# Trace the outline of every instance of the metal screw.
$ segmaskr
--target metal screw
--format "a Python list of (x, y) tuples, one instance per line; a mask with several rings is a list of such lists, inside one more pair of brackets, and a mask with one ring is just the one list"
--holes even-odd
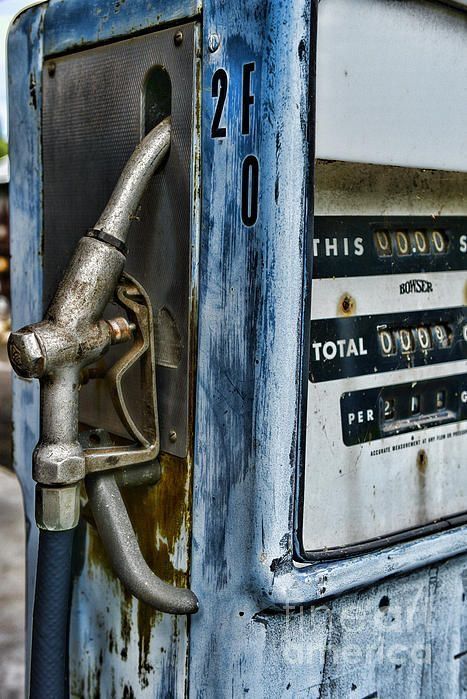
[(174, 42), (175, 46), (179, 46), (182, 44), (183, 40), (183, 32), (180, 30), (179, 30), (175, 33), (174, 38)]
[(220, 36), (216, 33), (212, 33), (209, 35), (208, 42), (208, 49), (210, 53), (213, 53), (217, 51), (220, 45)]
[(111, 344), (117, 344), (126, 342), (132, 339), (136, 328), (135, 324), (130, 322), (125, 318), (121, 317), (117, 317), (104, 322), (110, 327), (110, 332)]
[(177, 438), (177, 434), (175, 430), (171, 430), (169, 433), (169, 439), (172, 443), (176, 442)]
[(52, 62), (48, 64), (48, 74), (50, 77), (54, 77), (56, 70), (56, 66), (55, 62)]

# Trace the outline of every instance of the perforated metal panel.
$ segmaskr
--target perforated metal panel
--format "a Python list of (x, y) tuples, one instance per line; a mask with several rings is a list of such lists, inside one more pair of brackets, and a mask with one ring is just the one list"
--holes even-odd
[[(126, 269), (144, 285), (152, 300), (156, 324), (160, 326), (157, 378), (162, 450), (183, 457), (187, 450), (189, 401), (190, 314), (190, 265), (192, 202), (191, 163), (193, 120), (194, 23), (184, 26), (110, 44), (47, 61), (44, 69), (43, 140), (44, 181), (44, 305), (48, 304), (77, 240), (95, 223), (109, 196), (125, 163), (141, 137), (144, 126), (143, 93), (146, 78), (151, 68), (160, 64), (169, 72), (172, 86), (172, 140), (169, 158), (161, 173), (157, 174), (144, 197), (140, 211), (129, 235), (129, 255)], [(82, 418), (90, 424), (98, 425), (117, 433), (123, 432), (100, 380), (83, 389)], [(132, 409), (137, 413), (142, 400), (137, 376), (130, 379), (128, 388)], [(175, 44), (174, 35), (181, 29), (184, 35), (181, 44)]]

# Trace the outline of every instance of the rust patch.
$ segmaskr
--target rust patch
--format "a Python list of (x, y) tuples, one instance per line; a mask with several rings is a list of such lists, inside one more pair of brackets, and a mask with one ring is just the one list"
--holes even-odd
[(339, 300), (337, 309), (338, 315), (349, 316), (354, 315), (356, 311), (356, 301), (349, 293), (344, 293)]
[(416, 462), (418, 481), (418, 489), (417, 498), (418, 502), (417, 504), (418, 514), (420, 521), (427, 521), (427, 513), (426, 502), (427, 498), (426, 487), (426, 472), (428, 465), (428, 457), (427, 453), (423, 448), (418, 451)]
[[(122, 489), (122, 494), (142, 552), (145, 559), (152, 570), (165, 581), (185, 588), (188, 583), (188, 570), (181, 570), (175, 567), (172, 561), (183, 529), (188, 528), (191, 497), (189, 486), (190, 478), (190, 470), (187, 460), (181, 459), (162, 453), (160, 459), (162, 470), (160, 481), (155, 486), (127, 488)], [(131, 640), (133, 597), (127, 593), (114, 574), (95, 527), (87, 524), (88, 542), (88, 556), (90, 575), (94, 566), (104, 572), (116, 587), (116, 594), (121, 597), (120, 613), (121, 617), (120, 633), (123, 647), (121, 651), (122, 658), (126, 659)], [(138, 672), (141, 686), (147, 686), (153, 668), (149, 660), (151, 631), (162, 619), (162, 614), (140, 601), (134, 601), (137, 605), (137, 621), (139, 660)], [(112, 647), (117, 649), (116, 639), (112, 638)]]
[[(126, 657), (130, 643), (132, 624), (132, 612), (133, 598), (124, 588), (114, 573), (106, 553), (103, 547), (96, 529), (88, 523), (87, 527), (89, 572), (90, 578), (94, 567), (105, 573), (108, 578), (110, 583), (115, 586), (115, 594), (121, 598), (120, 612), (121, 616), (120, 621), (120, 635), (122, 640), (123, 648), (122, 652)], [(116, 639), (113, 639), (113, 643), (117, 649)]]
[(186, 522), (188, 501), (187, 492), (188, 467), (185, 461), (164, 453), (160, 455), (162, 471), (160, 480), (155, 486), (132, 488), (126, 488), (122, 493), (143, 554), (148, 564), (164, 581), (184, 585), (187, 573), (175, 569), (170, 559), (183, 526)]
[(420, 449), (417, 455), (417, 468), (420, 474), (424, 477), (426, 473), (426, 471), (428, 464), (428, 457), (426, 452), (424, 449)]
[(88, 553), (88, 558), (90, 565), (91, 575), (93, 566), (103, 570), (110, 578), (116, 579), (113, 573), (110, 563), (100, 540), (99, 536), (95, 527), (89, 524), (87, 525)]
[(120, 608), (121, 610), (121, 620), (120, 631), (124, 649), (125, 647), (127, 650), (130, 644), (132, 625), (132, 617), (131, 617), (133, 598), (122, 586), (122, 596)]
[[(182, 529), (188, 525), (188, 521), (190, 501), (188, 485), (189, 481), (189, 469), (186, 461), (162, 452), (160, 459), (162, 470), (161, 478), (157, 485), (146, 488), (127, 488), (123, 494), (126, 505), (137, 536), (142, 553), (151, 569), (165, 581), (183, 587), (187, 586), (187, 571), (175, 568), (171, 560), (174, 554)], [(162, 619), (162, 614), (138, 600), (137, 622), (138, 626), (139, 664), (140, 680), (144, 682), (147, 675), (152, 669), (148, 661), (152, 628)]]

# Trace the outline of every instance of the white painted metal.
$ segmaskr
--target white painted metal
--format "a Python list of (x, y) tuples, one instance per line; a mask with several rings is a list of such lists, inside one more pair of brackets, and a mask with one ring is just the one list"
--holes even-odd
[(317, 158), (457, 170), (467, 170), (467, 12), (437, 2), (381, 0), (320, 0), (318, 12), (317, 98)]
[[(432, 428), (416, 433), (408, 433), (350, 447), (343, 445), (340, 411), (340, 396), (347, 391), (364, 389), (457, 374), (465, 373), (465, 362), (413, 369), (400, 371), (308, 385), (308, 403), (310, 407), (307, 423), (308, 437), (307, 443), (303, 533), (304, 548), (309, 551), (352, 544), (425, 524), (434, 519), (458, 513), (467, 510), (467, 462), (465, 458), (465, 437), (460, 437), (461, 433), (467, 434), (467, 421)], [(424, 475), (417, 467), (417, 453), (423, 448), (428, 456), (428, 466)]]
[[(313, 320), (343, 316), (340, 308), (343, 294), (351, 296), (354, 301), (355, 315), (363, 315), (391, 313), (462, 306), (465, 301), (467, 275), (462, 271), (432, 273), (402, 274), (368, 277), (342, 277), (326, 279), (316, 279), (313, 283), (314, 296), (313, 311)], [(401, 295), (399, 285), (409, 280), (428, 280), (432, 286), (432, 292), (426, 293)], [(367, 293), (370, 285), (372, 293)]]

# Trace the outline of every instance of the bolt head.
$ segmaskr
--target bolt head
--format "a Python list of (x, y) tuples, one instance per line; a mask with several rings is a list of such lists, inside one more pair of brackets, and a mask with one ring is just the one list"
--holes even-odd
[(220, 38), (219, 34), (215, 33), (211, 33), (208, 38), (208, 49), (210, 53), (213, 53), (217, 51), (220, 45)]
[(63, 485), (75, 482), (84, 478), (85, 474), (85, 460), (82, 448), (78, 443), (59, 443), (55, 444), (43, 443), (39, 443), (34, 452), (33, 459), (33, 476), (36, 482), (46, 485), (54, 486)]
[(46, 359), (35, 333), (27, 327), (16, 332), (12, 332), (9, 337), (8, 344), (8, 353), (11, 365), (17, 374), (25, 378), (39, 378), (45, 373)]
[(80, 485), (77, 483), (70, 486), (66, 486), (55, 488), (44, 487), (40, 485), (36, 486), (36, 522), (38, 527), (50, 531), (62, 531), (72, 529), (77, 526), (80, 514)]

